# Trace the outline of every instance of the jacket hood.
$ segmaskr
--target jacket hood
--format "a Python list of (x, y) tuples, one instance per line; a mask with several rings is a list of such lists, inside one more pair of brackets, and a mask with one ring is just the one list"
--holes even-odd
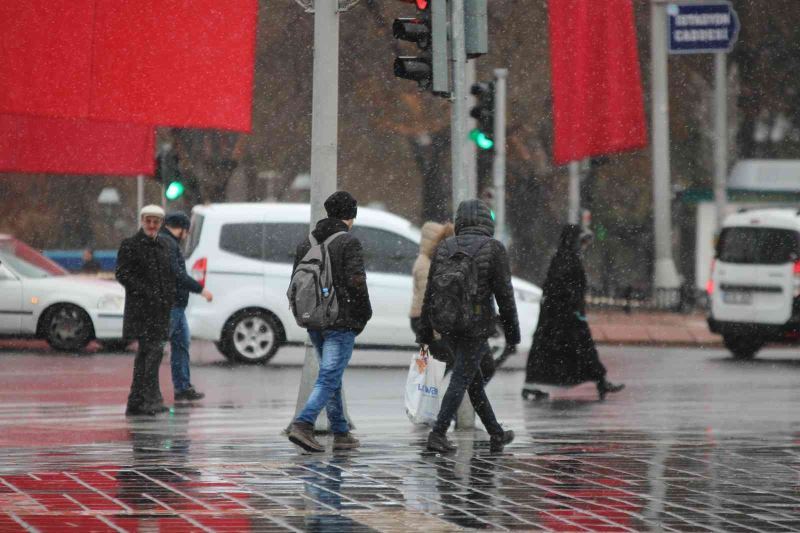
[(453, 235), (453, 224), (442, 224), (434, 222), (426, 222), (421, 229), (420, 254), (424, 255), (430, 258), (438, 244), (444, 239)]
[(341, 220), (333, 218), (326, 218), (318, 221), (315, 228), (312, 232), (312, 234), (316, 240), (320, 243), (335, 233), (342, 231), (348, 232), (348, 226)]
[(573, 224), (568, 224), (563, 227), (558, 248), (558, 253), (573, 252), (578, 252), (580, 245), (580, 240), (582, 232), (581, 226)]
[(491, 210), (485, 202), (477, 199), (462, 201), (456, 212), (455, 229), (456, 236), (467, 233), (476, 234), (482, 234), (490, 237), (494, 235), (495, 226)]

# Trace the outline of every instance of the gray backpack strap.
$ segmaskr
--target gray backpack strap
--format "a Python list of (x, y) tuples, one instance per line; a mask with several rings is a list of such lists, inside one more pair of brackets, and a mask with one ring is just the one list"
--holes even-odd
[(335, 233), (331, 235), (325, 240), (323, 244), (327, 246), (337, 238), (342, 235), (346, 234), (348, 232), (344, 231), (340, 231)]

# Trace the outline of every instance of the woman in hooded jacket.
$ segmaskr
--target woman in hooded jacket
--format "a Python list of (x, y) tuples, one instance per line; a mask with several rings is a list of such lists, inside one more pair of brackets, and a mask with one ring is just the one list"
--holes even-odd
[[(434, 222), (426, 222), (422, 227), (419, 254), (412, 268), (413, 284), (413, 293), (411, 309), (409, 314), (411, 323), (411, 328), (415, 335), (418, 333), (419, 323), (433, 254), (441, 241), (454, 235), (454, 227), (452, 223), (442, 224)], [(452, 363), (452, 350), (442, 341), (441, 336), (437, 335), (437, 340), (428, 347), (434, 357), (447, 363), (449, 368)]]
[(583, 233), (581, 226), (569, 224), (562, 231), (558, 249), (551, 261), (544, 284), (541, 311), (527, 363), (525, 384), (522, 391), (523, 397), (540, 399), (548, 396), (536, 387), (541, 385), (572, 386), (589, 381), (595, 381), (600, 398), (604, 399), (606, 394), (620, 391), (625, 385), (609, 383), (606, 378), (606, 369), (600, 361), (587, 321), (585, 307), (586, 276), (580, 257), (581, 252), (591, 241), (591, 233)]

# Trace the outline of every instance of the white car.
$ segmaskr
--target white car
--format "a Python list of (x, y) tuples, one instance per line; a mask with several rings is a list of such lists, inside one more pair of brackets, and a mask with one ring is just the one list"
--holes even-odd
[[(296, 247), (309, 232), (310, 207), (306, 204), (256, 203), (230, 203), (196, 206), (192, 213), (192, 226), (186, 252), (188, 271), (215, 295), (211, 304), (193, 294), (186, 312), (192, 336), (213, 341), (224, 355), (233, 361), (252, 363), (269, 361), (282, 343), (303, 343), (307, 337), (306, 331), (298, 327), (290, 310), (286, 294)], [(357, 339), (358, 346), (409, 346), (415, 343), (408, 316), (412, 295), (412, 267), (419, 251), (420, 231), (407, 220), (384, 211), (360, 207), (352, 232), (362, 243), (373, 317)], [(529, 347), (538, 318), (541, 290), (536, 286), (518, 278), (512, 278), (524, 344)]]
[(735, 358), (746, 359), (754, 357), (763, 345), (769, 342), (800, 344), (800, 212), (794, 209), (771, 208), (744, 211), (728, 216), (725, 220), (718, 241), (707, 290), (711, 305), (708, 320), (711, 331), (722, 335), (725, 345)]
[(125, 294), (121, 285), (115, 282), (77, 275), (71, 275), (57, 264), (17, 239), (7, 235), (0, 235), (0, 336), (11, 337), (34, 337), (43, 338), (55, 349), (65, 351), (80, 351), (92, 340), (97, 339), (107, 349), (122, 349), (128, 343), (122, 340), (123, 311)]

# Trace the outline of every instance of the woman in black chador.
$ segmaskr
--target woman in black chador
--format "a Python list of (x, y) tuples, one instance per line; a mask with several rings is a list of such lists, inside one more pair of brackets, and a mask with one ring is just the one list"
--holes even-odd
[(536, 399), (547, 398), (547, 394), (538, 389), (537, 385), (572, 386), (594, 380), (601, 400), (610, 392), (619, 392), (625, 385), (615, 385), (606, 380), (606, 370), (598, 356), (585, 315), (585, 303), (586, 277), (579, 254), (591, 242), (591, 234), (583, 232), (579, 225), (566, 225), (562, 232), (559, 247), (550, 264), (544, 286), (540, 316), (527, 363), (525, 384), (522, 393), (524, 398), (532, 397)]

